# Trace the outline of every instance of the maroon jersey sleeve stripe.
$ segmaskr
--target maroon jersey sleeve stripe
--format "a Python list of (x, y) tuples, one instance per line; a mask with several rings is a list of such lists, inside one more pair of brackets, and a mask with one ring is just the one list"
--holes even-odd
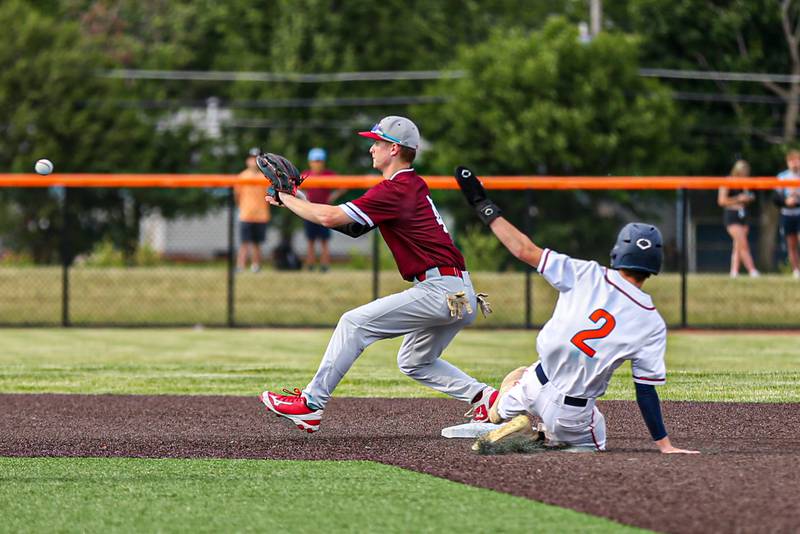
[(374, 222), (365, 213), (352, 202), (347, 202), (347, 203), (340, 205), (345, 212), (350, 218), (359, 223), (370, 227), (374, 227)]

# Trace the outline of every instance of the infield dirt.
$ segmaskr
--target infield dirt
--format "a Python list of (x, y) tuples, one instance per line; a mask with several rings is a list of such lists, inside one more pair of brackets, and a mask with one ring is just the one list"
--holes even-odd
[(320, 433), (307, 435), (268, 415), (256, 397), (25, 395), (0, 395), (0, 456), (76, 456), (87, 457), (256, 458), (314, 460), (373, 460), (468, 484), (501, 491), (659, 531), (672, 532), (757, 532), (796, 531), (800, 526), (797, 496), (800, 492), (800, 404), (756, 404), (663, 402), (667, 427), (676, 446), (700, 449), (703, 455), (660, 455), (654, 450), (635, 403), (623, 401), (598, 402), (608, 422), (608, 452), (581, 454), (550, 452), (528, 455), (478, 456), (470, 451), (471, 440), (447, 440), (439, 436), (442, 427), (460, 423), (465, 404), (445, 399), (336, 399), (328, 406)]

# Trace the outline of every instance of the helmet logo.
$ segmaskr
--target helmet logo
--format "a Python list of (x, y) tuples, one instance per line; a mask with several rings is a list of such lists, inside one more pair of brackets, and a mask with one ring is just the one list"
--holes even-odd
[(636, 241), (637, 248), (638, 247), (642, 250), (646, 250), (652, 247), (652, 244), (650, 240), (643, 238), (641, 238)]

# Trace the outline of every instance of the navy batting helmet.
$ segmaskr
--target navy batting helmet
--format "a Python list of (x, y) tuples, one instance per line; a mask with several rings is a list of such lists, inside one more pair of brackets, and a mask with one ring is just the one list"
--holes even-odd
[(629, 223), (620, 231), (615, 244), (610, 254), (612, 269), (627, 269), (647, 272), (653, 274), (658, 274), (661, 268), (663, 257), (662, 235), (656, 226), (644, 223)]

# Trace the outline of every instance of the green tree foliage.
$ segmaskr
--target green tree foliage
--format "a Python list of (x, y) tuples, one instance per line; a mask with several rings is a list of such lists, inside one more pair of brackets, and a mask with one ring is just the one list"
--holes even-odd
[[(746, 72), (800, 75), (800, 24), (800, 3), (796, 0), (734, 0), (727, 2), (710, 2), (706, 0), (631, 0), (614, 4), (612, 17), (617, 26), (642, 36), (642, 62), (643, 66), (706, 71)], [(678, 140), (683, 149), (699, 156), (686, 173), (726, 175), (737, 158), (748, 159), (755, 175), (773, 175), (783, 168), (783, 157), (787, 148), (796, 144), (798, 121), (800, 117), (800, 81), (791, 83), (690, 80), (669, 80), (669, 84), (678, 92), (696, 98), (679, 102), (680, 113), (691, 120), (690, 134)], [(777, 235), (777, 213), (766, 194), (759, 199), (760, 216), (756, 218), (760, 227), (758, 261), (763, 268), (772, 268), (775, 255), (775, 241), (767, 236)], [(714, 192), (708, 192), (692, 205), (695, 212), (718, 216)]]
[[(587, 44), (579, 43), (576, 27), (562, 18), (553, 18), (538, 32), (496, 30), (486, 42), (463, 48), (452, 67), (463, 69), (469, 74), (458, 81), (444, 81), (437, 90), (448, 92), (453, 98), (434, 112), (423, 115), (423, 129), (434, 142), (434, 164), (437, 171), (449, 174), (456, 164), (472, 164), (478, 173), (509, 175), (543, 172), (554, 175), (636, 175), (659, 174), (679, 169), (685, 159), (672, 140), (682, 132), (669, 91), (658, 83), (638, 76), (638, 39), (626, 35), (606, 33)], [(610, 202), (636, 209), (632, 196), (623, 192), (584, 193), (540, 192), (535, 194), (539, 214), (536, 233), (544, 242), (573, 253), (604, 257), (619, 221), (606, 213)], [(520, 218), (525, 205), (522, 195), (515, 194), (503, 204), (514, 217)]]
[[(3, 132), (0, 136), (0, 168), (14, 172), (31, 172), (35, 159), (46, 157), (55, 162), (57, 172), (189, 171), (192, 152), (202, 145), (192, 138), (187, 130), (172, 129), (156, 133), (154, 124), (137, 110), (117, 105), (126, 89), (122, 83), (108, 81), (96, 76), (97, 70), (113, 66), (113, 58), (104, 52), (101, 39), (86, 32), (76, 23), (61, 21), (17, 0), (0, 5), (0, 26), (15, 29), (0, 34), (0, 59), (6, 67), (0, 74), (0, 115), (4, 117)], [(70, 192), (70, 257), (90, 249), (97, 240), (108, 237), (127, 252), (132, 254), (138, 237), (139, 218), (156, 205), (170, 215), (205, 211), (216, 200), (204, 191), (134, 190), (87, 189)], [(58, 259), (62, 220), (59, 204), (64, 192), (41, 189), (0, 189), (5, 211), (0, 217), (6, 232), (6, 245), (18, 249), (28, 249), (36, 261), (51, 262)]]
[(57, 162), (59, 171), (113, 170), (129, 162), (126, 152), (117, 149), (124, 143), (138, 143), (152, 134), (133, 111), (114, 109), (105, 101), (95, 97), (109, 94), (109, 90), (102, 81), (94, 76), (95, 70), (106, 62), (97, 49), (82, 36), (76, 24), (62, 22), (41, 13), (16, 0), (11, 0), (0, 5), (0, 24), (15, 31), (4, 31), (0, 37), (0, 60), (4, 66), (0, 76), (0, 113), (4, 123), (3, 134), (0, 138), (0, 166), (13, 172), (30, 172), (34, 161), (45, 156)]
[[(0, 57), (6, 67), (0, 75), (0, 168), (14, 172), (29, 171), (35, 158), (45, 156), (55, 160), (57, 172), (236, 172), (242, 168), (245, 150), (252, 145), (287, 154), (302, 166), (309, 146), (326, 146), (337, 172), (369, 172), (368, 143), (353, 134), (389, 113), (414, 117), (432, 148), (416, 164), (423, 173), (449, 173), (456, 164), (468, 163), (484, 174), (607, 174), (726, 173), (736, 154), (752, 160), (756, 172), (770, 173), (780, 163), (786, 106), (676, 101), (665, 85), (678, 91), (740, 93), (776, 96), (775, 88), (756, 84), (699, 82), (657, 82), (637, 76), (639, 66), (792, 73), (792, 61), (781, 27), (780, 3), (769, 0), (710, 2), (703, 0), (625, 0), (605, 3), (605, 31), (588, 45), (577, 44), (576, 23), (589, 17), (586, 0), (520, 2), (513, 0), (386, 0), (376, 3), (351, 0), (192, 1), (134, 0), (9, 0), (0, 4), (0, 22), (12, 30), (0, 35)], [(203, 212), (223, 200), (212, 192), (183, 190), (111, 191), (87, 190), (74, 193), (75, 252), (91, 250), (96, 242), (109, 239), (132, 255), (140, 217), (157, 206), (168, 216)], [(607, 212), (641, 205), (631, 194), (619, 193), (537, 193), (537, 235), (574, 253), (603, 254), (616, 220)], [(468, 78), (425, 81), (318, 83), (194, 82), (154, 80), (109, 80), (95, 75), (110, 68), (258, 71), (293, 73), (458, 69), (467, 71)], [(0, 224), (14, 231), (11, 241), (34, 252), (40, 262), (57, 258), (58, 191), (0, 191), (15, 202), (0, 217)], [(233, 120), (223, 125), (221, 137), (210, 140), (186, 115), (202, 109), (210, 96), (220, 98), (223, 109), (233, 109)], [(431, 104), (325, 105), (333, 99), (385, 98), (423, 95), (450, 100)], [(436, 200), (470, 221), (459, 197), (452, 192), (435, 192)], [(518, 223), (523, 211), (522, 194), (508, 194), (507, 211)], [(792, 0), (789, 15), (796, 18), (797, 2)]]
[[(256, 39), (268, 41), (271, 46), (254, 54), (243, 49), (239, 57), (224, 52), (225, 65), (250, 70), (297, 73), (416, 70), (434, 70), (443, 68), (452, 60), (459, 46), (484, 41), (494, 25), (538, 25), (547, 9), (506, 0), (387, 0), (380, 2), (336, 2), (329, 0), (277, 0), (259, 20), (267, 19), (270, 28), (256, 29)], [(331, 156), (334, 168), (363, 172), (369, 165), (364, 142), (353, 136), (354, 130), (370, 126), (383, 116), (390, 114), (408, 114), (408, 106), (391, 104), (368, 106), (324, 106), (326, 101), (335, 98), (371, 98), (421, 95), (430, 81), (409, 80), (389, 82), (356, 82), (311, 84), (285, 83), (256, 84), (248, 82), (235, 83), (230, 95), (240, 100), (314, 99), (317, 105), (310, 107), (241, 110), (239, 116), (264, 126), (256, 140), (250, 132), (239, 132), (243, 136), (303, 162), (308, 147), (318, 145), (338, 148)], [(563, 2), (554, 2), (548, 8), (558, 6)]]
[(453, 97), (435, 113), (426, 114), (421, 121), (431, 136), (444, 140), (436, 144), (436, 162), (449, 165), (460, 160), (495, 174), (529, 174), (543, 164), (551, 174), (653, 174), (673, 171), (681, 161), (681, 154), (674, 149), (672, 140), (680, 131), (669, 91), (658, 83), (638, 76), (637, 39), (628, 36), (607, 33), (587, 44), (579, 44), (576, 28), (562, 19), (553, 18), (541, 31), (532, 33), (496, 31), (488, 41), (463, 50), (453, 67), (464, 69), (469, 75), (457, 81), (444, 81), (439, 89)]
[[(752, 72), (792, 74), (792, 62), (790, 49), (782, 29), (780, 2), (769, 0), (735, 0), (731, 2), (719, 3), (702, 0), (641, 0), (618, 4), (614, 16), (619, 26), (640, 35), (642, 40), (642, 66), (707, 71)], [(700, 167), (691, 168), (690, 172), (726, 174), (737, 156), (749, 159), (755, 168), (771, 168), (782, 159), (783, 144), (793, 141), (793, 136), (784, 133), (785, 103), (743, 102), (724, 98), (740, 95), (775, 97), (786, 85), (745, 82), (692, 80), (669, 80), (669, 85), (678, 91), (711, 95), (708, 101), (683, 101), (679, 104), (682, 114), (693, 118), (691, 134), (681, 141), (687, 149), (704, 154)], [(789, 17), (796, 20), (800, 3), (791, 0)]]

